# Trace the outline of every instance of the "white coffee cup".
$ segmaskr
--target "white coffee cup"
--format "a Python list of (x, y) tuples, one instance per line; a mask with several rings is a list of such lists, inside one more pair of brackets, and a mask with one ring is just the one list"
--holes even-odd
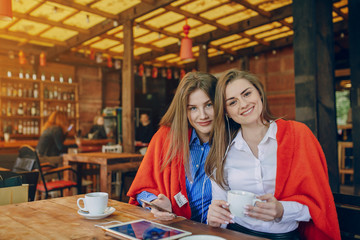
[[(95, 193), (91, 193), (85, 194), (85, 198), (80, 198), (77, 200), (77, 204), (80, 209), (84, 211), (88, 211), (91, 214), (102, 214), (104, 213), (108, 203), (108, 193), (102, 192), (93, 192)], [(84, 207), (80, 207), (80, 201), (83, 201), (84, 205)]]
[(259, 201), (261, 202), (261, 200), (257, 199), (255, 194), (254, 193), (238, 190), (229, 190), (227, 194), (228, 198), (227, 200), (230, 205), (229, 204), (229, 209), (232, 214), (238, 217), (244, 217), (245, 206), (251, 205), (255, 205), (256, 202)]

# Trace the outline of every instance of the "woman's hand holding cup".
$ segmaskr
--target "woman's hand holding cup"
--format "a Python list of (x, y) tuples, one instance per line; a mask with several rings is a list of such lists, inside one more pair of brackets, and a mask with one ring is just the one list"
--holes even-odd
[(225, 224), (234, 223), (233, 218), (235, 217), (230, 213), (229, 208), (229, 203), (223, 200), (213, 200), (210, 206), (209, 205), (208, 217), (207, 215), (208, 223), (209, 225), (215, 227), (220, 227), (221, 224)]
[(260, 220), (267, 221), (276, 221), (276, 222), (280, 221), (283, 215), (284, 210), (283, 206), (271, 193), (256, 197), (262, 201), (255, 204), (257, 205), (253, 206), (247, 206), (246, 209), (246, 215)]

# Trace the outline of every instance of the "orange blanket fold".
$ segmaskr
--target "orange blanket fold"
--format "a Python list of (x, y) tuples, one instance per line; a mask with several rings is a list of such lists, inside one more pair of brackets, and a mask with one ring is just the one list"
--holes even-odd
[(277, 158), (277, 171), (275, 196), (278, 200), (287, 201), (295, 201), (308, 206), (312, 220), (309, 222), (301, 222), (299, 228), (302, 235), (305, 239), (323, 240), (330, 239), (341, 239), (337, 215), (333, 197), (328, 180), (328, 171), (325, 156), (319, 143), (316, 138), (305, 124), (293, 121), (277, 120), (278, 131), (277, 132), (278, 149)]
[[(161, 127), (153, 137), (149, 145), (146, 153), (140, 166), (137, 174), (127, 194), (130, 198), (129, 203), (135, 205), (139, 205), (135, 196), (143, 191), (151, 192), (157, 196), (161, 193), (168, 197), (172, 204), (172, 209), (175, 214), (186, 217), (186, 218), (190, 219), (191, 215), (191, 211), (189, 203), (187, 203), (180, 208), (176, 202), (174, 196), (180, 192), (188, 199), (186, 189), (185, 171), (182, 159), (182, 157), (178, 156), (161, 172), (161, 164), (164, 160), (169, 144), (167, 137), (170, 132), (170, 127)], [(191, 132), (189, 129), (189, 135)]]

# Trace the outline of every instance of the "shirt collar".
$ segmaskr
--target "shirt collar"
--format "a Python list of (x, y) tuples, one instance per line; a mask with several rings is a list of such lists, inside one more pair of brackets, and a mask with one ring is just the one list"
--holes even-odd
[(190, 144), (196, 144), (200, 145), (200, 140), (195, 130), (196, 129), (192, 129), (191, 137), (190, 140)]
[[(265, 142), (270, 138), (276, 140), (277, 126), (275, 122), (276, 121), (272, 121), (271, 120), (270, 125), (264, 137), (260, 143), (260, 144)], [(241, 128), (240, 128), (236, 136), (233, 140), (231, 144), (232, 145), (233, 143), (235, 147), (240, 150), (244, 150), (247, 145), (245, 141), (242, 136), (241, 132)]]

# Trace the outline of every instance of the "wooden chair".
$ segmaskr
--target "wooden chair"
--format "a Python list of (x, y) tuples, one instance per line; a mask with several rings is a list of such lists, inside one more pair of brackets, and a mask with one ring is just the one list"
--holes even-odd
[(348, 195), (336, 193), (333, 193), (338, 217), (341, 234), (341, 238), (344, 240), (353, 239), (359, 239), (360, 237), (360, 196)]
[(24, 184), (28, 184), (29, 186), (29, 192), (28, 196), (30, 202), (35, 200), (36, 191), (39, 175), (39, 171), (35, 169), (34, 171), (35, 161), (36, 163), (35, 159), (29, 158), (25, 158), (17, 157), (17, 158), (12, 169), (12, 172), (16, 172), (17, 173), (21, 176), (23, 185)]
[(344, 184), (345, 182), (345, 175), (347, 174), (351, 175), (351, 178), (353, 178), (354, 170), (353, 168), (346, 168), (345, 164), (346, 154), (345, 155), (346, 148), (353, 148), (353, 142), (339, 141), (338, 144), (338, 165), (341, 184)]
[[(41, 180), (37, 186), (37, 190), (41, 193), (45, 193), (46, 200), (49, 196), (49, 192), (56, 191), (60, 191), (61, 196), (63, 196), (63, 189), (70, 189), (74, 187), (79, 187), (76, 181), (68, 181), (62, 179), (62, 173), (65, 171), (72, 171), (77, 178), (77, 172), (70, 167), (72, 166), (55, 167), (48, 163), (41, 164), (37, 153), (35, 149), (27, 145), (23, 145), (19, 150), (19, 158), (30, 159), (34, 159), (35, 161), (34, 168), (38, 170), (40, 174)], [(47, 176), (53, 176), (56, 175), (56, 177), (50, 180), (47, 180)]]

